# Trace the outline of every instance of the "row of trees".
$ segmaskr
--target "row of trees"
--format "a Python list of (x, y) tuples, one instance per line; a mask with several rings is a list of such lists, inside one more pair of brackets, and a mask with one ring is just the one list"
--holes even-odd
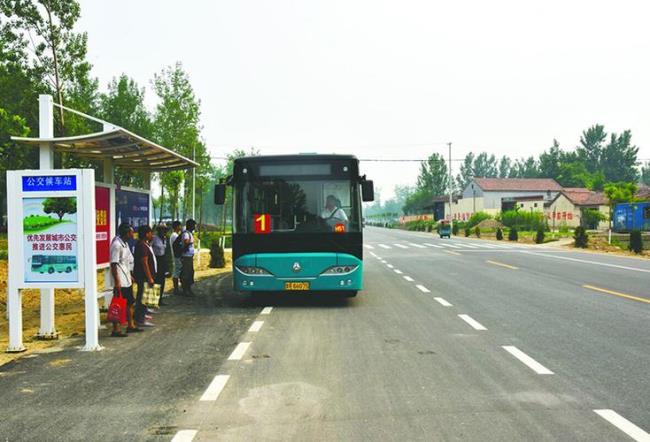
[(426, 161), (422, 162), (415, 187), (410, 190), (402, 207), (404, 213), (419, 213), (425, 206), (430, 206), (432, 197), (448, 194), (450, 181), (456, 192), (462, 192), (474, 177), (527, 178), (552, 178), (565, 187), (582, 187), (601, 191), (605, 189), (606, 183), (617, 182), (633, 183), (640, 182), (650, 186), (650, 162), (646, 162), (639, 170), (637, 156), (639, 148), (631, 143), (631, 131), (627, 130), (621, 134), (607, 133), (603, 125), (594, 125), (583, 132), (578, 146), (571, 150), (562, 149), (556, 139), (553, 145), (536, 158), (534, 156), (513, 160), (507, 156), (497, 157), (484, 152), (476, 154), (471, 152), (466, 155), (455, 178), (450, 180), (446, 161), (440, 153), (433, 153)]
[[(57, 103), (100, 118), (129, 130), (197, 161), (196, 182), (197, 195), (203, 194), (218, 172), (212, 163), (201, 135), (200, 114), (200, 100), (196, 97), (188, 76), (180, 63), (165, 68), (155, 75), (151, 82), (159, 103), (152, 112), (144, 105), (145, 89), (124, 73), (110, 82), (105, 92), (100, 91), (98, 80), (91, 75), (92, 66), (87, 59), (87, 34), (74, 31), (81, 12), (78, 2), (73, 0), (0, 0), (0, 189), (5, 189), (6, 169), (38, 168), (38, 152), (12, 142), (10, 136), (38, 136), (38, 95), (46, 93), (54, 96)], [(173, 217), (178, 218), (190, 213), (192, 176), (178, 171), (157, 174), (162, 191), (160, 208), (167, 207)], [(55, 114), (55, 136), (67, 136), (85, 134), (101, 130), (98, 124), (60, 109)], [(101, 165), (62, 154), (55, 157), (55, 167), (95, 167), (98, 175), (102, 173)], [(144, 187), (146, 178), (144, 174), (117, 170), (115, 180), (123, 186)], [(0, 209), (0, 221), (6, 209), (4, 201)]]

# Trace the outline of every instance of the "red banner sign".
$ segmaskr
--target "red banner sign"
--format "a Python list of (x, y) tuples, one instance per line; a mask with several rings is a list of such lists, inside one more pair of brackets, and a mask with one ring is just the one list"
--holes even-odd
[(96, 225), (96, 255), (97, 265), (107, 265), (110, 261), (110, 211), (110, 188), (95, 186), (95, 193)]
[(254, 214), (254, 232), (257, 234), (266, 234), (270, 233), (271, 229), (271, 224), (270, 215), (266, 214)]

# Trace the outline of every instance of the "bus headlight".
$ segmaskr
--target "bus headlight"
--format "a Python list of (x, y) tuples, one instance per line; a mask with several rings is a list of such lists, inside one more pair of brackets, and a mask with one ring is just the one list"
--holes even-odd
[(354, 265), (352, 264), (350, 265), (333, 266), (325, 270), (322, 274), (323, 275), (343, 275), (348, 274), (354, 271), (358, 266), (359, 265)]
[(236, 266), (237, 269), (242, 273), (248, 275), (271, 275), (271, 273), (265, 269), (260, 267), (250, 266)]

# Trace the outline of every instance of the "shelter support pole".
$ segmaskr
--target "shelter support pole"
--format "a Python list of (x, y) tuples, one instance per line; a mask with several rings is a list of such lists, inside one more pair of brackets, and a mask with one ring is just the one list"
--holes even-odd
[(23, 328), (21, 292), (12, 284), (11, 279), (8, 281), (7, 296), (7, 310), (9, 314), (8, 323), (9, 321), (9, 343), (6, 351), (10, 353), (26, 351), (26, 349), (23, 344), (22, 328)]
[[(95, 198), (94, 192), (87, 189), (82, 193), (83, 203), (83, 228), (84, 240), (82, 244), (84, 265), (83, 267), (84, 277), (85, 319), (85, 345), (81, 351), (95, 351), (103, 349), (99, 344), (99, 333), (98, 335), (99, 321), (97, 295), (97, 277), (96, 254), (95, 227), (96, 223), (95, 210)], [(87, 187), (90, 183), (94, 183), (94, 170), (83, 170), (84, 183)], [(89, 233), (90, 238), (86, 238)]]
[[(110, 239), (114, 238), (116, 234), (115, 229), (115, 221), (113, 218), (116, 212), (115, 207), (114, 163), (112, 158), (106, 158), (103, 162), (103, 182), (110, 185), (109, 195), (109, 213), (111, 214), (109, 218)], [(111, 281), (110, 266), (104, 269), (104, 287), (105, 291), (104, 300), (104, 306), (107, 310), (112, 299), (112, 286)], [(110, 130), (114, 127), (105, 124), (103, 129), (106, 131)]]
[[(58, 334), (55, 325), (55, 296), (54, 289), (49, 288), (40, 290), (40, 327), (37, 335), (39, 339), (58, 339)], [(39, 138), (54, 138), (53, 105), (53, 99), (51, 95), (39, 95)], [(54, 154), (52, 146), (49, 142), (40, 143), (39, 152), (39, 168), (43, 170), (54, 169)]]

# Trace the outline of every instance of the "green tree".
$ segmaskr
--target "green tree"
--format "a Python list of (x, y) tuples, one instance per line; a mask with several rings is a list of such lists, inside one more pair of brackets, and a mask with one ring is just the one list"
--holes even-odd
[(639, 179), (637, 168), (637, 157), (639, 148), (631, 144), (631, 131), (626, 129), (622, 134), (618, 135), (614, 133), (611, 134), (609, 143), (605, 147), (601, 155), (601, 170), (606, 181), (620, 181), (635, 182)]
[[(157, 142), (189, 158), (193, 157), (200, 160), (197, 176), (208, 176), (211, 167), (206, 147), (200, 137), (201, 128), (200, 123), (200, 101), (196, 98), (187, 73), (183, 70), (181, 62), (177, 62), (174, 66), (167, 67), (155, 76), (153, 82), (154, 89), (159, 99), (154, 119), (154, 136)], [(184, 218), (187, 214), (191, 203), (192, 175), (180, 172), (164, 172), (160, 177), (163, 194), (165, 190), (171, 195), (175, 216), (179, 215), (177, 208), (182, 207)], [(184, 199), (178, 207), (179, 198), (182, 193)]]
[[(153, 125), (151, 116), (144, 103), (145, 92), (144, 88), (140, 88), (136, 82), (125, 74), (121, 74), (119, 78), (113, 78), (108, 87), (108, 91), (99, 97), (99, 117), (111, 123), (135, 133), (145, 138), (151, 138), (153, 134)], [(116, 169), (115, 174), (115, 181), (121, 185), (141, 188), (145, 188), (147, 184), (145, 175), (137, 171)]]
[(498, 177), (501, 178), (506, 178), (510, 177), (512, 165), (511, 159), (505, 155), (500, 159), (498, 169)]
[[(80, 16), (80, 6), (76, 0), (0, 0), (0, 12), (14, 32), (15, 36), (23, 42), (15, 44), (30, 49), (32, 67), (40, 72), (44, 81), (57, 98), (58, 103), (63, 105), (66, 91), (72, 85), (87, 77), (92, 65), (86, 61), (87, 43), (87, 33), (75, 33), (73, 29)], [(61, 134), (65, 134), (65, 123), (63, 110), (59, 109), (59, 124)]]
[(62, 221), (63, 216), (66, 214), (73, 214), (77, 212), (76, 198), (72, 197), (54, 197), (52, 198), (46, 198), (43, 202), (43, 211), (48, 214), (55, 213), (59, 217), (59, 221)]
[(432, 196), (443, 195), (448, 192), (448, 185), (449, 183), (447, 166), (444, 159), (441, 154), (433, 153), (427, 160), (421, 163), (420, 167), (420, 171), (416, 184), (418, 191), (427, 192)]
[(537, 162), (533, 156), (526, 159), (520, 159), (516, 160), (513, 166), (511, 173), (511, 177), (516, 178), (535, 178), (539, 177), (540, 173)]
[(580, 145), (577, 147), (576, 152), (581, 160), (584, 164), (588, 172), (594, 172), (601, 169), (601, 158), (607, 136), (603, 125), (596, 124), (583, 132), (580, 141)]
[(548, 151), (544, 151), (539, 157), (539, 172), (541, 177), (557, 179), (560, 175), (563, 162), (567, 158), (564, 158), (564, 154), (559, 145), (558, 141), (554, 139), (553, 141), (553, 145)]
[(641, 171), (641, 182), (647, 186), (650, 186), (650, 162), (647, 162), (642, 166)]
[(498, 168), (497, 161), (494, 155), (490, 155), (486, 152), (482, 152), (474, 159), (473, 166), (473, 172), (474, 176), (479, 177), (498, 177)]
[(460, 171), (456, 178), (456, 184), (458, 189), (464, 190), (471, 181), (474, 176), (474, 160), (475, 156), (472, 152), (466, 153), (466, 155), (460, 167)]
[(0, 195), (2, 195), (0, 202), (0, 224), (4, 218), (6, 211), (6, 170), (19, 169), (27, 162), (25, 158), (31, 155), (34, 156), (35, 149), (26, 149), (17, 145), (11, 140), (10, 136), (25, 136), (29, 135), (29, 130), (24, 119), (16, 115), (11, 115), (4, 109), (0, 108)]
[(636, 183), (622, 182), (616, 182), (614, 183), (608, 183), (604, 185), (604, 192), (609, 202), (610, 208), (610, 222), (613, 218), (614, 208), (616, 204), (635, 201), (635, 194), (638, 189)]

